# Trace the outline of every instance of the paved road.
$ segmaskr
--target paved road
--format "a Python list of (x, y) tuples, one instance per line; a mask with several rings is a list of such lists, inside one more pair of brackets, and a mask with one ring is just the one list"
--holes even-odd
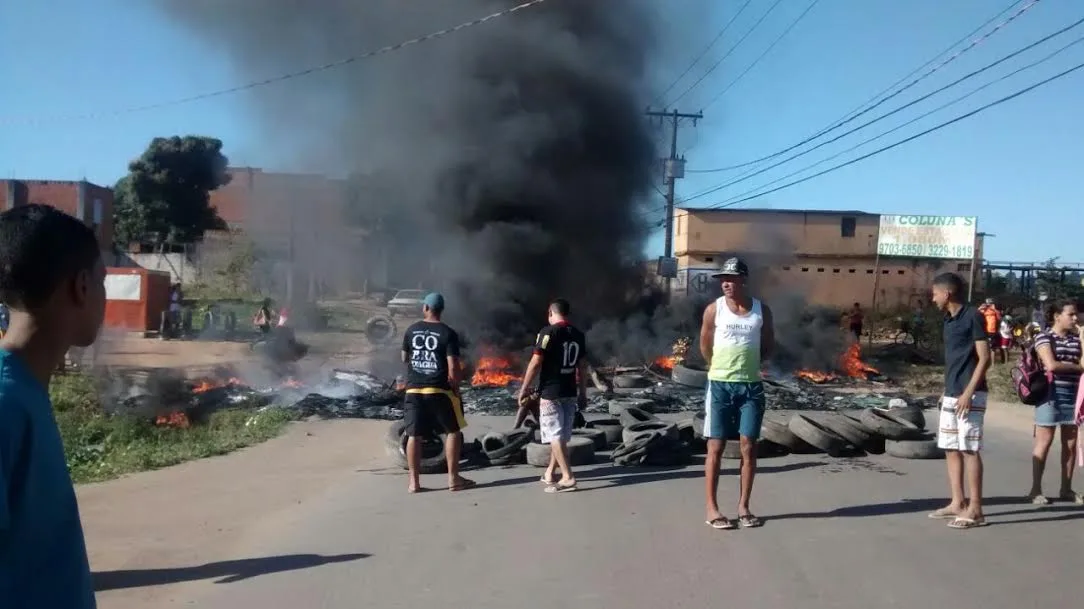
[[(1072, 596), (1084, 532), (1077, 521), (1084, 511), (1060, 503), (1042, 509), (1020, 504), (1026, 482), (1029, 433), (1018, 425), (1016, 429), (990, 427), (987, 460), (990, 527), (956, 532), (924, 515), (944, 502), (944, 462), (906, 461), (883, 456), (842, 461), (810, 455), (762, 460), (753, 509), (767, 521), (763, 529), (715, 532), (704, 525), (700, 468), (659, 471), (595, 466), (580, 473), (581, 491), (557, 496), (543, 494), (534, 467), (488, 469), (471, 474), (486, 485), (470, 492), (406, 495), (406, 476), (393, 470), (352, 471), (248, 544), (237, 562), (196, 567), (103, 574), (100, 604), (105, 609), (128, 587), (192, 580), (159, 606), (295, 608), (565, 608), (747, 607), (756, 609), (937, 607), (999, 609), (1026, 606), (1062, 607)], [(723, 504), (736, 501), (735, 462), (726, 462)], [(474, 428), (506, 425), (502, 421), (474, 420)]]

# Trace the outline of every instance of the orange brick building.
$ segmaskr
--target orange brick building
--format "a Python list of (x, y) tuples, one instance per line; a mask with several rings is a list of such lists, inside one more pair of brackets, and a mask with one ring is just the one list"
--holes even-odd
[(84, 181), (27, 180), (0, 180), (0, 210), (7, 210), (16, 206), (36, 203), (48, 205), (72, 215), (94, 228), (103, 250), (111, 249), (113, 241), (113, 211), (114, 199), (112, 189)]
[[(880, 215), (857, 211), (827, 211), (748, 209), (679, 209), (674, 210), (674, 253), (678, 262), (678, 276), (674, 283), (675, 291), (692, 295), (718, 289), (718, 283), (708, 277), (729, 256), (738, 254), (748, 258), (751, 268), (751, 279), (766, 297), (773, 293), (799, 292), (809, 303), (844, 308), (857, 301), (867, 308), (875, 304), (878, 309), (908, 307), (928, 300), (930, 282), (937, 274), (949, 271), (958, 273), (967, 281), (971, 274), (972, 260), (877, 256)], [(976, 239), (977, 259), (982, 260), (981, 239)]]

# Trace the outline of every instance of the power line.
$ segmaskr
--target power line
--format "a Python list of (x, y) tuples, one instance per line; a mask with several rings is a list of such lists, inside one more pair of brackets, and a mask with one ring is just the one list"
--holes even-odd
[(673, 80), (669, 86), (653, 100), (652, 105), (659, 105), (670, 91), (677, 85), (726, 33), (730, 27), (749, 5), (753, 0), (746, 0), (738, 10), (709, 43), (693, 60), (679, 76)]
[(856, 158), (803, 178), (799, 179), (769, 190), (720, 205), (703, 209), (718, 209), (736, 205), (798, 185), (878, 155), (900, 146), (935, 132), (1035, 90), (1045, 85), (1065, 77), (1079, 70), (1084, 68), (1084, 62), (1014, 93), (994, 101), (965, 114), (956, 117), (919, 133)]
[(704, 79), (717, 69), (728, 56), (741, 45), (744, 40), (756, 30), (767, 17), (783, 0), (776, 0), (753, 26), (718, 60), (698, 79), (673, 100), (672, 104), (675, 104), (700, 84)]
[(362, 60), (396, 51), (406, 47), (443, 37), (461, 30), (483, 24), (496, 18), (501, 17), (541, 4), (547, 0), (529, 0), (515, 6), (448, 28), (398, 43), (386, 46), (358, 55), (297, 71), (263, 79), (228, 88), (162, 102), (130, 107), (112, 111), (38, 119), (0, 118), (0, 124), (12, 124), (20, 122), (32, 123), (107, 117), (139, 112), (186, 104), (193, 102), (232, 94), (345, 66)]
[(958, 103), (996, 84), (1004, 81), (1022, 72), (1038, 66), (1054, 58), (1074, 46), (1084, 42), (1084, 35), (1061, 47), (1044, 57), (978, 87), (889, 130), (869, 138), (849, 148), (776, 179), (749, 190), (720, 203), (708, 206), (709, 209), (731, 206), (733, 202), (774, 184), (779, 183), (846, 154), (891, 134)]
[(813, 0), (809, 6), (794, 20), (785, 29), (762, 53), (733, 80), (707, 103), (704, 108), (709, 107), (717, 101), (759, 63), (764, 57), (770, 53), (779, 42), (783, 40), (797, 24), (803, 20), (813, 8), (817, 5), (820, 0)]
[[(743, 168), (775, 158), (806, 144), (847, 123), (909, 89), (991, 37), (996, 33), (1036, 5), (1040, 0), (1030, 0), (1027, 4), (987, 33), (973, 40), (965, 47), (932, 68), (900, 89), (881, 99), (871, 106), (856, 113), (856, 109), (824, 128), (793, 145), (784, 149), (760, 158), (734, 165), (716, 168), (699, 170), (687, 170), (688, 173), (713, 173)], [(1014, 0), (1011, 5), (980, 26), (976, 31), (984, 28), (991, 22), (997, 19), (1018, 3), (1020, 0)], [(932, 62), (934, 60), (930, 60), (888, 88), (893, 88)], [(972, 33), (950, 46), (949, 49), (959, 45), (961, 41), (971, 37)], [(886, 92), (883, 91), (870, 100), (875, 100)], [(944, 51), (933, 58), (941, 56), (948, 51)], [(871, 102), (867, 101), (859, 109)]]
[(962, 83), (1044, 43), (1079, 26), (1084, 23), (1084, 17), (1069, 25), (965, 75), (960, 78), (929, 93), (870, 120), (830, 139), (823, 141), (808, 149), (796, 153), (763, 168), (747, 172), (725, 183), (707, 189), (691, 196), (685, 200), (693, 200), (742, 182), (801, 157), (852, 134)]

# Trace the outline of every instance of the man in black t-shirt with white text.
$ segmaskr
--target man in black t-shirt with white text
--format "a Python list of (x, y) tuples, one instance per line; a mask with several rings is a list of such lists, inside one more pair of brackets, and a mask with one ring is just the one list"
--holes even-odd
[[(523, 402), (536, 375), (538, 379), (540, 426), (541, 442), (551, 444), (551, 459), (542, 479), (549, 494), (576, 490), (576, 481), (569, 464), (567, 444), (570, 439), (575, 413), (586, 406), (586, 346), (584, 334), (567, 321), (571, 306), (566, 300), (557, 299), (550, 304), (547, 314), (548, 325), (537, 336), (533, 354), (525, 374), (519, 393), (519, 404)], [(559, 466), (562, 477), (558, 482), (554, 477)]]
[(450, 491), (459, 491), (475, 485), (473, 481), (459, 475), (459, 463), (462, 444), (462, 430), (466, 425), (459, 393), (460, 358), (460, 346), (458, 334), (440, 319), (445, 305), (443, 296), (438, 293), (429, 293), (423, 301), (423, 320), (413, 323), (404, 333), (402, 345), (402, 359), (407, 369), (404, 409), (405, 433), (408, 437), (406, 451), (410, 481), (408, 491), (414, 493), (426, 490), (420, 486), (419, 469), (421, 458), (421, 445), (417, 438), (439, 433), (445, 435), (445, 447)]

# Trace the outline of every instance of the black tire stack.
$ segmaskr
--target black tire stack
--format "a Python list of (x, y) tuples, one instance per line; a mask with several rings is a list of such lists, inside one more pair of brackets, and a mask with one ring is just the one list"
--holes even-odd
[[(802, 452), (803, 444), (813, 450), (804, 452), (822, 452), (834, 457), (848, 457), (863, 454), (885, 454), (902, 459), (940, 459), (945, 453), (937, 447), (935, 435), (925, 430), (925, 416), (921, 408), (914, 406), (885, 410), (870, 408), (859, 411), (845, 411), (830, 413), (794, 414), (786, 424), (786, 429), (794, 438), (775, 439), (795, 452)], [(779, 420), (766, 417), (764, 431), (766, 437), (770, 428), (774, 428), (780, 424)]]

